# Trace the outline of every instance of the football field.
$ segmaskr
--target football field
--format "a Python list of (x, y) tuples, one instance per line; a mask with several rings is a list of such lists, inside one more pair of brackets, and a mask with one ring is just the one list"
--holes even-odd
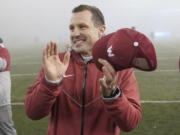
[[(140, 89), (142, 102), (143, 112), (143, 119), (136, 129), (135, 128), (132, 132), (126, 133), (123, 132), (123, 135), (180, 135), (180, 73), (178, 67), (178, 62), (180, 54), (180, 45), (176, 43), (170, 45), (160, 44), (156, 44), (156, 48), (158, 63), (158, 69), (153, 72), (144, 72), (139, 70), (135, 70)], [(12, 87), (12, 100), (13, 114), (13, 118), (15, 125), (16, 130), (17, 128), (18, 135), (45, 135), (47, 130), (48, 117), (38, 121), (33, 121), (27, 118), (24, 109), (23, 103), (28, 87), (35, 81), (36, 75), (41, 66), (42, 48), (44, 47), (36, 46), (35, 45), (31, 47), (17, 47), (9, 48), (10, 50), (12, 61), (11, 71)]]

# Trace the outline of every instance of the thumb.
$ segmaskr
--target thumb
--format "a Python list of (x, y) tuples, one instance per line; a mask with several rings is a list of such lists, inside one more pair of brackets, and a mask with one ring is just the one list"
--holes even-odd
[(44, 66), (46, 62), (47, 58), (47, 54), (45, 48), (43, 51), (43, 58), (42, 56), (43, 66)]
[(106, 88), (106, 85), (104, 79), (105, 78), (100, 78), (102, 79), (99, 79), (100, 87), (102, 93)]
[(100, 89), (99, 88), (101, 95), (102, 93), (102, 79), (103, 78), (99, 79)]
[(68, 50), (65, 54), (63, 61), (64, 65), (68, 65), (69, 64), (70, 56), (70, 52)]
[(106, 83), (106, 80), (104, 78), (100, 78), (102, 79), (99, 79), (100, 87), (100, 91), (103, 96), (109, 96), (111, 92), (111, 91), (108, 87)]

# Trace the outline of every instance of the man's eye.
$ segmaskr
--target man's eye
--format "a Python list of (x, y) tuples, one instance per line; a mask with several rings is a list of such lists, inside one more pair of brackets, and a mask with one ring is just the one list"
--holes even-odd
[(72, 31), (74, 28), (75, 27), (70, 27), (68, 28)]
[(84, 26), (80, 26), (80, 29), (86, 29), (88, 27)]

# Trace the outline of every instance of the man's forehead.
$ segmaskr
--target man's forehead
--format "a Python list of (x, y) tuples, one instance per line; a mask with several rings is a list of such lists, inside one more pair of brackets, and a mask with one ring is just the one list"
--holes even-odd
[(87, 23), (87, 21), (92, 21), (92, 15), (90, 11), (83, 11), (81, 12), (73, 13), (71, 19), (71, 23), (78, 22)]
[(72, 13), (72, 15), (77, 16), (82, 16), (83, 15), (91, 17), (92, 15), (92, 13), (90, 11), (86, 10), (82, 11)]

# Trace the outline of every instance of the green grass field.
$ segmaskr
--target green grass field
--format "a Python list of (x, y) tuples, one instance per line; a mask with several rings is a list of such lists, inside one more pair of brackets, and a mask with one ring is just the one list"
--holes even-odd
[[(176, 101), (180, 101), (180, 74), (178, 68), (178, 61), (180, 54), (180, 47), (178, 44), (164, 45), (159, 45), (159, 43), (156, 47), (158, 62), (158, 69), (154, 72), (143, 72), (136, 69), (136, 74), (138, 81), (141, 93), (141, 99), (144, 101), (159, 101), (166, 100), (170, 101), (174, 100)], [(123, 133), (123, 135), (180, 135), (180, 103), (142, 103), (143, 111), (143, 119), (139, 126), (131, 132), (127, 133)], [(23, 102), (27, 89), (34, 81), (36, 76), (33, 73), (37, 73), (41, 65), (42, 47), (34, 46), (30, 47), (9, 48), (12, 56), (12, 68), (11, 72), (12, 78), (12, 102)], [(23, 105), (13, 105), (13, 117), (16, 130), (17, 128), (18, 135), (45, 135), (47, 130), (48, 118), (43, 119), (38, 121), (30, 121), (25, 114)]]

